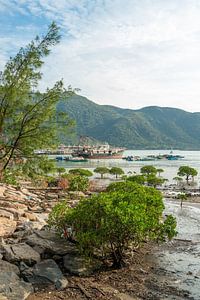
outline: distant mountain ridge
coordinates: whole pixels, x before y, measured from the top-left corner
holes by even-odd
[[[136,110],[128,109],[124,109],[108,105],[99,105],[79,95],[75,95],[68,99],[62,99],[59,103],[57,108],[59,110],[67,112],[71,118],[75,119],[76,123],[76,128],[75,128],[77,136],[88,136],[101,141],[105,141],[112,145],[121,146],[131,149],[167,149],[171,148],[175,149],[194,150],[200,150],[200,113],[191,113],[180,109],[164,107],[151,106]]]

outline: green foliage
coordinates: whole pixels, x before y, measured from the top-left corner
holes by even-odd
[[[81,169],[77,168],[79,169],[73,169],[69,170],[70,175],[71,174],[83,176],[90,177],[94,174],[89,170],[85,169]]]
[[[148,166],[143,166],[140,170],[141,173],[145,175],[156,174],[157,172],[157,170],[154,166],[150,165],[146,165]]]
[[[87,177],[78,175],[74,175],[76,176],[72,176],[69,180],[69,190],[74,191],[80,191],[84,192],[87,191],[87,190],[89,186],[89,181]]]
[[[101,179],[102,179],[104,174],[109,174],[109,169],[105,167],[98,167],[94,169],[94,172],[97,173],[101,174]]]
[[[150,174],[146,176],[146,178],[147,184],[152,186],[155,187],[159,185],[162,185],[165,181],[165,179],[158,177],[153,174]]]
[[[59,30],[55,23],[52,23],[45,35],[41,37],[36,37],[26,48],[21,48],[16,56],[10,59],[6,65],[4,70],[1,74],[0,81],[0,163],[4,171],[11,163],[16,164],[19,159],[32,157],[33,164],[34,150],[49,147],[58,144],[58,132],[61,130],[67,133],[68,128],[73,124],[64,112],[57,112],[56,104],[64,93],[65,99],[75,93],[70,87],[66,92],[63,86],[63,82],[58,80],[52,88],[47,88],[45,92],[41,93],[37,91],[34,94],[32,91],[37,89],[39,81],[42,77],[40,70],[43,64],[45,58],[50,52],[50,48],[58,43],[60,39]]]
[[[7,183],[5,184],[16,185],[14,186],[18,185],[17,177],[15,173],[15,172],[12,171],[14,170],[9,169],[5,170],[5,171],[3,175],[2,182]]]
[[[80,201],[76,207],[66,211],[64,219],[64,226],[70,226],[74,231],[75,237],[79,244],[81,250],[87,255],[91,255],[99,253],[102,257],[111,257],[113,261],[114,266],[121,266],[123,258],[128,247],[136,247],[145,241],[154,240],[159,240],[163,241],[167,238],[171,239],[175,234],[176,221],[172,216],[168,216],[164,222],[161,221],[164,206],[161,193],[153,188],[144,187],[131,182],[120,182],[111,185],[108,192],[94,195],[90,198],[86,198]],[[60,222],[59,214],[56,216],[54,224],[57,226],[57,221]]]
[[[121,168],[117,167],[112,167],[109,171],[109,173],[115,175],[117,179],[118,175],[123,175],[124,173],[124,172]]]
[[[190,176],[193,180],[194,176],[197,176],[198,173],[197,170],[191,167],[187,166],[180,166],[178,171],[177,174],[178,176],[185,177],[186,179],[187,185],[189,182]]]
[[[55,166],[55,162],[52,160],[48,159],[48,157],[44,156],[38,156],[36,157],[27,159],[20,167],[24,176],[26,176],[26,175],[30,178],[34,179],[38,177],[39,176],[46,176],[55,172],[56,170]]]
[[[63,167],[57,167],[56,170],[58,173],[60,177],[61,175],[61,174],[66,172],[66,169]]]
[[[49,215],[48,221],[48,225],[51,227],[54,227],[57,231],[58,233],[62,234],[65,229],[66,223],[66,215],[69,215],[71,211],[67,204],[66,200],[65,200],[56,204],[53,209]]]
[[[171,147],[175,149],[188,149],[199,150],[200,146],[200,138],[199,134],[200,128],[200,114],[196,113],[194,114],[179,109],[171,108],[163,108],[154,106],[141,109],[133,110],[129,109],[125,110],[117,107],[100,105],[88,100],[87,98],[75,95],[67,102],[63,96],[62,100],[58,104],[59,111],[68,112],[70,117],[76,120],[76,128],[77,136],[83,135],[93,137],[100,141],[106,141],[110,144],[125,147],[129,149],[170,149]]]
[[[143,185],[145,183],[146,179],[144,175],[135,175],[127,177],[127,181],[129,181],[137,183]]]

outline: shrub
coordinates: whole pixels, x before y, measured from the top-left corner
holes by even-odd
[[[66,209],[63,215],[63,208],[61,213],[62,221],[61,226],[71,227],[75,234],[76,239],[83,253],[89,256],[98,253],[103,257],[111,257],[114,267],[120,267],[123,263],[124,256],[128,247],[134,247],[139,245],[145,241],[154,240],[158,240],[163,241],[167,238],[171,239],[176,233],[175,229],[176,225],[175,219],[169,215],[163,223],[162,220],[162,213],[164,208],[161,193],[153,188],[145,187],[128,182],[127,192],[124,184],[120,182],[121,186],[121,190],[104,193],[98,195],[94,195],[90,198],[82,199],[76,207],[71,209]],[[52,214],[54,217],[54,223],[59,230],[60,228],[60,216],[57,207],[54,207]],[[50,215],[50,220],[53,218]]]
[[[89,181],[87,177],[78,175],[76,175],[72,177],[69,180],[69,190],[74,191],[83,191],[81,192],[87,191],[87,190],[89,186]]]

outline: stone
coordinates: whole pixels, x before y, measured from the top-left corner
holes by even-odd
[[[3,217],[0,217],[0,237],[6,237],[12,235],[12,234],[16,229],[17,224],[16,221]]]
[[[20,273],[19,268],[15,265],[8,262],[4,260],[0,260],[0,270],[2,273],[7,272],[12,272],[18,275],[20,275]]]
[[[21,280],[20,279],[15,273],[11,272],[0,272],[0,299],[17,300],[24,300],[28,298],[28,297],[33,291],[32,285]]]
[[[28,281],[34,284],[45,285],[51,284],[53,283],[57,289],[62,289],[66,288],[68,284],[68,280],[64,277],[60,269],[54,260],[50,259],[48,259],[34,265],[34,267],[25,271],[23,275]]]
[[[6,186],[0,186],[0,197],[4,197],[4,193],[6,190]]]
[[[26,218],[31,221],[37,221],[38,220],[36,215],[32,213],[24,212],[24,214],[22,216]]]
[[[43,253],[49,253],[53,254],[64,255],[68,253],[73,253],[77,252],[77,250],[76,245],[56,235],[56,233],[51,231],[44,230],[38,231],[35,231],[35,233],[27,237],[26,242],[28,244],[32,246],[33,247],[38,246],[41,252],[41,248],[43,249]]]
[[[2,246],[4,251],[4,257],[7,261],[12,262],[18,262],[22,261],[27,264],[30,265],[40,261],[40,256],[38,252],[37,252],[28,245],[25,243],[18,243],[20,244],[8,245],[10,244]]]
[[[71,255],[73,254],[68,254],[64,256],[64,266],[67,272],[68,272],[73,275],[84,276],[90,276],[93,272],[97,270],[101,267],[101,263],[97,260],[89,260],[84,257],[77,254]]]
[[[13,213],[9,212],[5,210],[0,209],[0,217],[7,218],[13,220],[14,218]]]

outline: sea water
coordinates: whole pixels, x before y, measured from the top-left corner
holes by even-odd
[[[172,155],[180,155],[185,157],[183,159],[175,160],[169,160],[165,159],[150,161],[128,161],[121,159],[93,159],[86,162],[75,162],[59,161],[57,164],[66,168],[66,169],[77,168],[86,168],[92,171],[98,166],[105,166],[109,168],[116,166],[122,168],[127,175],[130,172],[138,174],[140,172],[140,168],[145,165],[152,165],[157,168],[161,168],[165,171],[161,175],[172,183],[175,176],[177,176],[177,173],[180,166],[185,165],[190,166],[194,168],[198,171],[198,175],[195,180],[199,188],[200,184],[200,151],[188,151],[174,150]],[[123,156],[140,156],[141,158],[146,157],[149,155],[170,154],[171,150],[128,150],[123,152]]]

